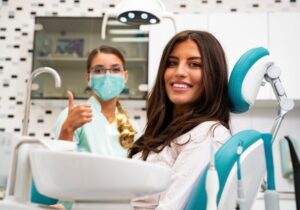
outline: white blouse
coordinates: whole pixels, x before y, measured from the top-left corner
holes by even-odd
[[[213,140],[215,151],[231,136],[230,131],[222,125],[215,121],[207,121],[197,126],[188,132],[177,138],[172,142],[170,147],[166,146],[160,153],[151,152],[146,161],[157,164],[170,168],[172,171],[171,182],[167,189],[160,193],[136,198],[132,200],[132,205],[135,210],[182,210],[189,198],[194,185],[200,175],[202,174],[210,159],[210,142]],[[135,159],[141,159],[141,153],[138,153],[132,157]]]

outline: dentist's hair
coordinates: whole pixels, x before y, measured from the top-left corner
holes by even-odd
[[[211,34],[207,32],[189,30],[178,33],[170,40],[164,49],[160,63],[156,80],[153,88],[147,101],[147,116],[148,120],[144,134],[135,142],[129,153],[129,158],[138,152],[142,152],[142,158],[146,160],[150,152],[160,153],[166,146],[170,146],[173,140],[192,129],[203,122],[211,120],[217,121],[229,129],[229,115],[228,84],[228,75],[227,64],[224,51],[218,40]],[[202,72],[203,78],[202,82],[203,90],[200,96],[191,106],[190,110],[179,116],[173,117],[173,104],[168,97],[165,87],[164,75],[167,68],[170,55],[176,45],[187,40],[192,40],[198,47],[202,61]]]
[[[125,70],[125,63],[126,65],[125,59],[122,53],[117,49],[113,47],[105,45],[103,45],[99,47],[94,49],[89,53],[87,61],[87,72],[89,73],[91,66],[92,61],[96,56],[97,54],[102,53],[108,54],[112,54],[118,57],[121,61],[124,68]]]
[[[119,142],[121,146],[127,149],[131,147],[132,146],[135,134],[137,133],[133,127],[125,110],[117,100],[117,117],[116,115],[117,128],[120,134],[119,138]],[[103,45],[91,51],[88,57],[87,64],[87,70],[88,74],[90,72],[91,64],[93,60],[98,54],[103,53],[108,54],[112,54],[118,57],[121,61],[124,68],[125,68],[125,60],[123,55],[119,50],[115,48],[110,46]]]

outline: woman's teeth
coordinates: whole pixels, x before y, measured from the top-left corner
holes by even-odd
[[[174,83],[172,86],[176,88],[187,88],[190,87],[186,84],[180,84]]]

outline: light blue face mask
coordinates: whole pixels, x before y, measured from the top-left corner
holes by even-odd
[[[117,96],[121,93],[125,86],[125,83],[124,74],[106,74],[104,75],[91,75],[90,78],[90,86],[97,96],[99,96],[102,100],[107,101]]]

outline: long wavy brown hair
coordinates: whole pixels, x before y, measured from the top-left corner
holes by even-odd
[[[218,40],[210,33],[202,31],[195,31],[189,30],[178,33],[170,40],[164,49],[160,63],[156,80],[153,88],[147,100],[147,116],[148,120],[144,134],[136,141],[129,151],[129,158],[137,153],[142,152],[142,159],[146,160],[150,152],[158,153],[171,144],[173,140],[187,132],[203,122],[211,120],[217,121],[229,129],[229,115],[228,86],[228,75],[227,64],[224,51]],[[167,95],[165,87],[164,75],[167,68],[169,57],[176,45],[187,40],[193,40],[197,45],[202,58],[203,90],[201,95],[191,106],[190,110],[181,115],[173,117],[173,105]]]
[[[117,124],[117,128],[120,134],[119,137],[119,142],[122,147],[126,149],[130,148],[132,146],[136,133],[137,133],[130,121],[128,116],[125,110],[121,105],[119,101],[117,101],[117,110],[118,110],[116,118]],[[89,55],[87,61],[87,70],[88,74],[90,72],[91,64],[96,55],[100,53],[113,54],[117,56],[121,61],[124,68],[125,68],[125,60],[123,55],[119,50],[115,48],[110,46],[103,45],[99,47],[92,50]]]

